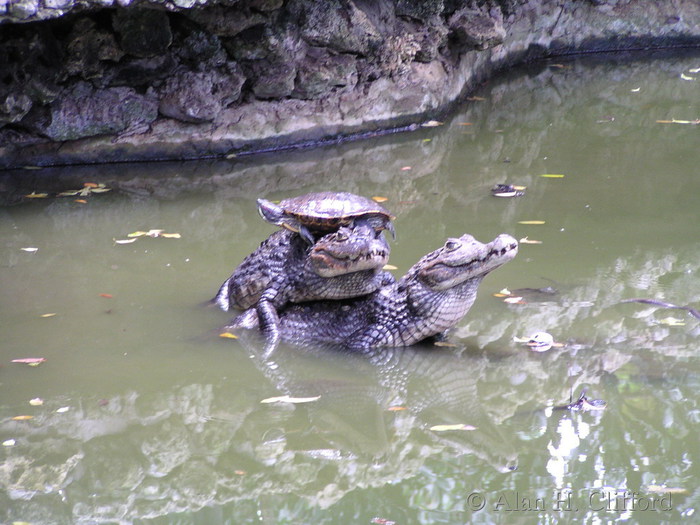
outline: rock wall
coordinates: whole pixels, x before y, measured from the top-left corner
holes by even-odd
[[[517,62],[565,53],[651,47],[700,45],[700,4],[695,0],[652,2],[641,0],[189,0],[12,0],[0,6],[0,167],[194,158],[235,155],[411,128],[450,109],[450,105],[494,72]]]

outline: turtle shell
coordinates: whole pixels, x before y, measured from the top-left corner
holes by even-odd
[[[371,199],[347,192],[315,192],[282,200],[277,206],[282,210],[273,221],[263,214],[271,222],[295,229],[295,223],[316,231],[334,231],[341,226],[348,225],[354,220],[360,218],[366,218],[377,230],[384,229],[390,229],[389,223],[394,217],[383,207]],[[258,200],[261,205],[266,201]]]

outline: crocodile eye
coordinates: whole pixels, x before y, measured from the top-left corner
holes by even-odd
[[[457,249],[461,246],[460,242],[456,240],[448,240],[444,245],[446,250],[449,251],[453,251]]]
[[[336,236],[336,240],[339,241],[344,241],[348,240],[348,236],[347,232],[340,230],[339,229]]]

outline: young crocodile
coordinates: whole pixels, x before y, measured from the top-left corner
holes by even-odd
[[[483,244],[466,234],[461,237],[448,239],[444,246],[424,256],[397,282],[387,284],[367,297],[341,301],[321,301],[290,306],[280,311],[279,334],[283,340],[296,344],[326,344],[361,351],[373,348],[411,345],[429,337],[438,335],[457,324],[469,310],[475,300],[479,284],[488,273],[515,257],[518,246],[517,241],[504,233],[488,244]],[[229,328],[257,328],[259,324],[255,311],[248,310],[235,319]]]
[[[323,236],[310,247],[299,234],[288,230],[278,230],[263,241],[258,249],[246,257],[229,278],[223,283],[213,301],[225,311],[234,307],[246,309],[254,306],[261,321],[261,327],[271,341],[276,341],[278,317],[277,310],[288,303],[327,299],[343,299],[372,293],[393,278],[389,273],[381,270],[388,260],[390,250],[382,233],[360,220],[351,227],[341,227],[335,232]]]

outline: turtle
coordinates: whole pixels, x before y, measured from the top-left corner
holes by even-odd
[[[315,243],[314,233],[327,233],[335,231],[342,226],[351,226],[357,221],[363,221],[378,231],[387,229],[395,239],[395,230],[391,222],[395,217],[383,207],[373,200],[348,192],[336,192],[326,191],[307,194],[282,200],[279,204],[263,199],[257,199],[258,210],[263,219],[271,223],[299,233],[301,237],[311,245]]]

